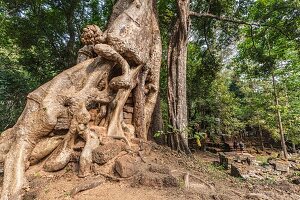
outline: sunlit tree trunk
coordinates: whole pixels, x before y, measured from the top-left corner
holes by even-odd
[[[264,150],[264,144],[262,131],[260,123],[259,125],[259,130],[261,145],[263,152]]]
[[[170,122],[173,128],[173,133],[168,137],[173,137],[169,139],[170,146],[180,151],[183,151],[187,153],[191,153],[188,147],[188,142],[186,128],[188,123],[187,118],[186,83],[186,74],[187,52],[188,35],[189,13],[189,0],[177,0],[178,15],[176,21],[171,37],[168,49],[168,98],[169,114]]]
[[[279,107],[279,103],[277,91],[276,82],[274,72],[272,74],[272,80],[274,96],[276,109],[277,115],[277,117],[279,129],[281,140],[281,142],[282,150],[284,154],[284,158],[287,159],[287,150],[285,141],[284,136],[284,132],[282,122],[281,113]]]

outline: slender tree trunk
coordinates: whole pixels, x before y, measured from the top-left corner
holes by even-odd
[[[295,143],[292,143],[292,149],[293,153],[296,153],[297,152]]]
[[[186,72],[187,52],[188,34],[189,12],[189,0],[177,0],[178,13],[178,17],[171,37],[168,49],[168,98],[169,114],[170,122],[173,127],[174,135],[169,137],[175,137],[170,141],[176,142],[176,145],[173,144],[177,150],[184,151],[187,153],[191,153],[188,147],[188,140],[186,131],[187,123],[187,113],[186,90]],[[183,148],[182,150],[181,145]]]
[[[274,72],[272,72],[272,81],[274,93],[275,102],[277,115],[278,121],[279,129],[281,140],[281,144],[284,155],[284,158],[287,159],[287,153],[288,155],[286,145],[284,137],[284,132],[282,122],[280,109],[278,108],[279,104],[278,96],[277,91],[276,83],[275,79]]]
[[[69,36],[69,39],[67,43],[66,50],[66,66],[71,66],[75,64],[76,62],[76,54],[75,50],[76,34],[75,21],[74,23],[75,16],[75,12],[77,5],[78,7],[79,1],[77,0],[72,0],[65,6],[64,10],[67,24],[67,28]]]
[[[259,130],[261,145],[263,152],[264,150],[264,144],[262,131],[260,123],[259,125]]]

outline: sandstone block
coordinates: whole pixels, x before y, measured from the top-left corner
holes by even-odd
[[[289,172],[289,163],[288,161],[284,161],[278,160],[276,161],[275,162],[275,166],[274,164],[275,170],[282,172]]]
[[[115,169],[119,175],[123,178],[125,178],[133,176],[138,170],[137,164],[138,164],[135,158],[129,155],[125,155],[120,158],[118,158],[115,162]]]
[[[167,187],[177,187],[179,186],[179,182],[174,176],[170,175],[163,174],[157,173],[148,172],[144,172],[135,177],[134,181],[134,185],[141,185],[145,186],[158,188]]]
[[[117,156],[120,152],[124,150],[126,145],[123,142],[119,141],[115,141],[117,142],[108,143],[104,145],[102,145],[97,148],[92,152],[92,156],[93,162],[94,162],[101,165],[106,163],[110,160]]]
[[[170,171],[169,167],[155,164],[151,164],[149,168],[150,173],[151,172],[154,172],[162,174],[170,174],[171,171]]]

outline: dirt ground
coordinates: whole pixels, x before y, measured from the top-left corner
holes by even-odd
[[[228,172],[219,167],[211,164],[218,159],[217,155],[208,153],[194,153],[192,157],[184,156],[165,147],[160,146],[156,146],[146,158],[145,156],[146,163],[155,163],[170,167],[172,175],[180,179],[179,187],[159,187],[137,186],[133,187],[131,178],[118,181],[111,181],[99,176],[95,177],[82,178],[78,178],[76,174],[71,167],[65,169],[55,173],[47,173],[42,171],[40,166],[35,166],[26,172],[29,180],[29,186],[24,199],[29,200],[33,199],[48,200],[62,199],[65,200],[71,199],[82,200],[97,200],[95,199],[112,200],[118,199],[127,200],[175,200],[194,199],[233,200],[253,199],[270,200],[300,200],[300,186],[295,185],[287,181],[279,182],[265,181],[267,180],[257,181],[248,181],[230,176]],[[92,189],[81,192],[72,197],[71,192],[73,188],[84,183],[96,178],[101,178],[106,181]],[[190,187],[186,188],[182,178],[188,171],[190,179],[189,178]]]

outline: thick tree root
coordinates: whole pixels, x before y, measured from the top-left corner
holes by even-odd
[[[29,159],[30,165],[32,165],[36,164],[44,158],[52,153],[59,145],[62,141],[63,140],[63,136],[54,136],[56,137],[47,138],[38,143],[34,148]]]
[[[117,139],[124,139],[127,144],[130,145],[129,141],[128,140],[125,136],[124,132],[122,128],[123,114],[123,108],[128,97],[134,87],[136,86],[137,82],[137,76],[140,71],[142,67],[143,66],[138,66],[129,73],[130,81],[131,79],[130,88],[126,89],[120,89],[117,94],[113,102],[111,110],[112,110],[112,114],[108,120],[109,122],[107,134],[110,137]]]
[[[69,162],[71,158],[73,152],[73,148],[75,137],[75,135],[71,132],[73,131],[69,131],[63,141],[47,159],[43,167],[44,170],[50,172],[52,172],[60,170],[64,168]]]
[[[98,147],[100,143],[100,141],[97,134],[93,131],[91,130],[87,130],[84,136],[84,138],[86,142],[85,146],[81,154],[80,159],[79,167],[79,172],[78,176],[81,177],[85,177],[91,174],[92,172],[92,151]]]
[[[91,182],[85,183],[82,184],[77,186],[71,190],[70,195],[73,199],[75,195],[83,191],[89,190],[94,188],[104,183],[105,181],[105,180],[100,178],[97,180],[95,180]]]
[[[12,144],[15,140],[15,135],[12,128],[11,128],[9,129],[8,129],[1,134],[0,141],[0,163],[4,163],[4,162],[6,155],[9,151]]]

